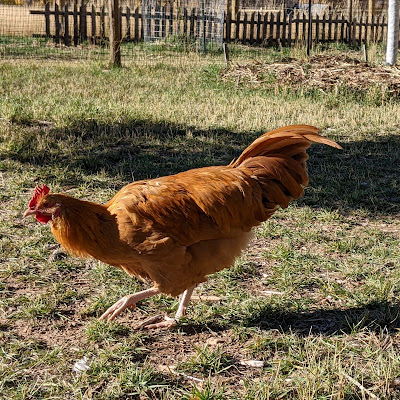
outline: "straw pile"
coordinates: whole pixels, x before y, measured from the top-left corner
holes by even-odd
[[[343,88],[355,93],[362,93],[373,87],[381,88],[382,92],[391,97],[400,98],[400,69],[383,65],[373,66],[347,56],[334,55],[314,55],[307,61],[292,59],[287,59],[281,62],[271,63],[256,61],[250,63],[231,65],[222,72],[222,79],[232,81],[239,86],[266,88],[271,88],[283,85],[289,85],[295,90],[317,89],[326,92]]]

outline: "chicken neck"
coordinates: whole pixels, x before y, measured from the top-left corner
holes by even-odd
[[[105,206],[65,196],[62,203],[60,215],[53,219],[51,223],[51,230],[57,240],[61,245],[74,254],[83,257],[91,256],[102,261],[112,265],[119,264],[121,259],[115,260],[116,255],[120,256],[132,249],[128,249],[126,244],[122,243],[119,238],[119,234],[118,225],[115,216],[110,213]]]

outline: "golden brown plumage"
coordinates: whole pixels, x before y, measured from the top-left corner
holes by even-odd
[[[82,257],[90,256],[123,269],[130,275],[151,279],[155,284],[150,295],[159,292],[175,296],[206,280],[208,275],[230,266],[249,241],[251,228],[269,218],[279,207],[286,208],[291,200],[299,198],[308,182],[306,167],[307,149],[313,141],[340,148],[335,142],[319,136],[317,128],[305,125],[296,125],[281,128],[263,135],[256,140],[230,165],[209,167],[191,170],[174,175],[132,183],[123,187],[105,206],[72,198],[65,195],[48,193],[48,189],[37,188],[26,215],[35,214],[37,219],[44,223],[50,220],[52,232],[61,245],[71,252]],[[106,316],[114,318],[125,308],[134,305],[133,299],[128,305],[106,312]]]

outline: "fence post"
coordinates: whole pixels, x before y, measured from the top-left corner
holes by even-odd
[[[45,4],[45,25],[46,37],[48,38],[51,36],[50,31],[50,4],[51,3],[47,2]]]
[[[109,36],[110,44],[110,62],[112,67],[121,67],[121,57],[120,44],[121,40],[120,33],[119,3],[119,0],[109,0],[109,12],[110,32]]]
[[[388,17],[387,40],[386,59],[386,63],[390,65],[395,65],[397,61],[398,46],[399,38],[399,0],[389,0],[388,9]]]

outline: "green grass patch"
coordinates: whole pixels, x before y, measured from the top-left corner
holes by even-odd
[[[265,399],[358,399],[369,397],[354,381],[379,398],[400,397],[399,329],[400,259],[399,101],[387,91],[382,99],[367,90],[361,97],[345,90],[327,92],[299,90],[291,83],[277,80],[276,74],[260,76],[270,87],[256,87],[247,81],[239,85],[222,77],[226,67],[218,52],[197,55],[176,38],[182,48],[179,53],[166,43],[162,47],[130,44],[138,59],[124,59],[123,69],[107,69],[107,60],[99,58],[84,61],[27,59],[0,60],[0,212],[0,394],[7,399]],[[317,146],[311,147],[309,165],[310,184],[301,200],[276,213],[273,218],[256,228],[250,247],[232,268],[214,275],[194,293],[199,297],[190,303],[187,316],[171,332],[138,330],[138,323],[157,313],[174,314],[178,301],[161,295],[139,303],[136,310],[127,310],[111,324],[96,320],[118,298],[148,286],[115,269],[94,260],[83,260],[59,253],[48,227],[21,218],[36,183],[47,183],[52,190],[103,203],[127,182],[175,173],[192,168],[230,163],[258,135],[270,129],[299,122],[323,127],[323,134],[342,143],[344,151]],[[264,50],[232,45],[232,63],[249,64],[256,59],[268,64],[307,61],[301,49]],[[319,48],[314,52],[331,57],[356,57],[358,52]],[[86,357],[88,370],[73,372],[74,364]],[[246,367],[242,360],[264,361],[263,368]],[[378,47],[371,56],[371,65],[377,65],[383,54]]]

